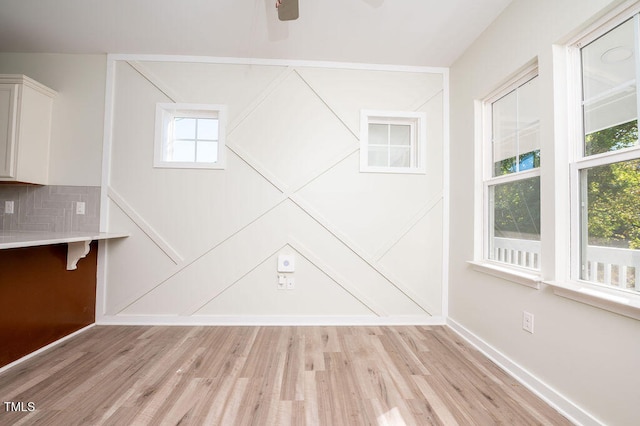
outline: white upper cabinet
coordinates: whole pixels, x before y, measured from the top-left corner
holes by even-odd
[[[50,134],[53,100],[56,92],[37,82],[23,75],[0,75],[0,181],[5,181],[44,184],[48,184]]]

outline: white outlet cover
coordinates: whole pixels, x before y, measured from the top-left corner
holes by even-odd
[[[85,202],[77,202],[76,205],[76,214],[79,215],[84,215],[85,213]]]
[[[277,268],[278,272],[294,272],[295,270],[295,256],[293,255],[279,255],[278,258],[278,266]]]

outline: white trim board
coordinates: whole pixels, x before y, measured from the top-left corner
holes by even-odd
[[[122,54],[112,53],[107,55],[107,62],[114,61],[146,61],[169,62],[204,63],[251,65],[280,66],[346,69],[384,71],[427,73],[447,73],[449,68],[443,67],[411,66],[407,65],[377,64],[322,61],[255,58],[222,57],[177,55],[128,54]]]
[[[98,325],[113,325],[180,326],[376,326],[427,325],[446,325],[445,317],[419,316],[313,316],[237,316],[156,316],[116,315],[114,316],[104,316],[99,319]]]
[[[446,318],[446,325],[466,341],[501,368],[525,387],[563,415],[574,424],[589,426],[598,426],[603,424],[582,408],[578,406],[570,400],[504,354],[451,318]]]

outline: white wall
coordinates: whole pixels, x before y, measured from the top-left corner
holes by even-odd
[[[486,345],[567,398],[579,408],[570,413],[580,421],[589,422],[589,415],[609,425],[630,425],[638,423],[637,396],[640,373],[637,364],[640,354],[640,322],[626,317],[559,297],[545,285],[536,290],[474,271],[466,262],[474,257],[474,101],[482,99],[513,73],[533,59],[538,58],[541,93],[544,113],[541,119],[542,159],[542,215],[543,275],[545,279],[558,279],[566,264],[565,231],[556,219],[563,217],[566,207],[567,188],[553,181],[567,176],[566,154],[561,153],[566,139],[554,136],[554,129],[563,127],[564,109],[554,105],[554,85],[567,78],[561,74],[554,75],[552,45],[581,27],[610,4],[605,0],[547,0],[543,1],[515,0],[451,68],[451,163],[450,318],[459,329],[466,329],[477,342]],[[535,334],[528,334],[521,329],[522,314],[525,310],[535,315]],[[558,218],[554,217],[555,209],[562,209]],[[570,402],[562,408],[571,411]]]
[[[106,285],[99,290],[99,322],[171,322],[194,323],[316,320],[326,322],[337,317],[347,322],[419,322],[442,321],[443,275],[442,271],[444,159],[443,114],[445,76],[441,70],[415,72],[333,68],[310,66],[132,61],[120,60],[114,62],[113,124],[109,186],[109,230],[130,232],[132,237],[108,244]],[[228,105],[226,170],[194,170],[152,168],[155,103],[169,101]],[[387,174],[359,173],[359,122],[361,109],[424,111],[427,115],[427,174]],[[276,258],[282,252],[296,255],[295,291],[277,290]]]
[[[57,95],[54,100],[51,135],[49,181],[53,185],[99,186],[101,182],[101,170],[106,72],[106,55],[79,55],[16,53],[0,53],[0,74],[24,74],[57,91]]]

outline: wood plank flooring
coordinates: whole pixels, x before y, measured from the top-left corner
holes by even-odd
[[[9,370],[0,375],[0,421],[2,425],[253,425],[526,425],[535,424],[562,425],[571,423],[520,385],[446,327],[145,327],[97,326],[68,341]],[[35,410],[29,411],[28,403],[35,404]]]

